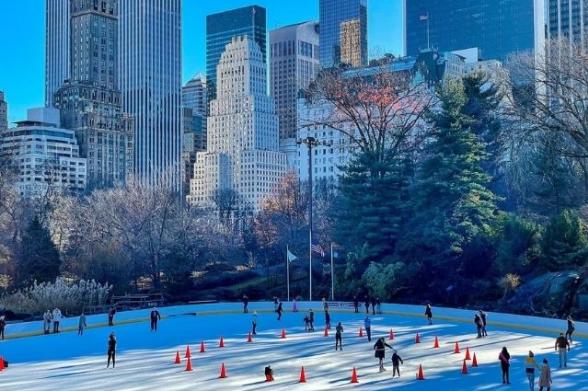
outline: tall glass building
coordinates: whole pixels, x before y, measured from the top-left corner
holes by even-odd
[[[69,58],[70,54],[70,0],[46,0],[46,24],[45,73],[45,106],[50,107],[54,107],[54,96],[57,91],[63,84],[65,80],[69,78],[70,62]]]
[[[227,44],[231,42],[233,37],[240,36],[245,36],[251,39],[258,44],[261,50],[263,58],[263,62],[266,63],[266,9],[256,5],[245,7],[208,15],[206,21],[206,75],[208,86],[209,102],[216,98],[216,80],[217,66],[224,51]]]
[[[341,62],[341,24],[353,20],[359,20],[360,28],[360,44],[359,49],[361,53],[361,65],[367,65],[368,50],[367,43],[367,0],[320,0],[319,8],[320,20],[320,32],[319,39],[320,61],[321,67],[327,68],[339,65]]]
[[[588,7],[588,0],[543,0],[547,2],[546,19],[548,24],[547,37],[552,39],[559,38],[586,45],[586,35],[588,32],[588,13],[585,8]]]
[[[133,116],[134,137],[134,172],[138,179],[148,185],[163,185],[180,192],[182,184],[181,172],[182,136],[181,84],[181,0],[120,0],[119,9],[119,77],[122,96],[123,111]]]
[[[405,0],[405,19],[406,55],[416,56],[420,50],[430,47],[443,51],[450,51],[478,47],[482,58],[503,60],[511,53],[534,50],[545,35],[543,18],[544,10],[543,0]]]

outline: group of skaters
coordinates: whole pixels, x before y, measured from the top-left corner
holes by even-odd
[[[63,317],[62,313],[60,309],[56,307],[52,310],[47,310],[43,315],[43,326],[44,334],[48,334],[52,331],[54,333],[59,333],[60,329],[60,324]]]
[[[370,305],[372,309],[372,315],[380,314],[382,313],[381,308],[381,301],[379,297],[371,296],[366,294],[363,299],[363,303],[365,307],[366,314],[369,314],[370,310]],[[360,301],[358,296],[353,296],[353,302],[354,312],[359,314]]]

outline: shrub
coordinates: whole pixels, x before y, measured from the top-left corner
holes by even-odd
[[[93,280],[88,281],[82,280],[76,283],[72,283],[59,276],[54,283],[48,282],[40,283],[34,282],[32,286],[17,291],[0,297],[0,307],[10,310],[16,313],[37,314],[41,314],[48,309],[59,308],[66,314],[71,314],[80,313],[86,306],[99,305],[105,304],[113,287],[107,283],[101,284]]]

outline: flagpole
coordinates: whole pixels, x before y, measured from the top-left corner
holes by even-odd
[[[331,300],[333,301],[335,300],[334,295],[334,264],[333,247],[333,243],[332,241],[330,245],[331,259]]]
[[[309,228],[309,301],[312,301],[312,228]]]
[[[290,295],[289,278],[289,262],[290,264],[289,255],[289,248],[287,244],[286,262],[287,268],[287,300],[289,303],[290,299]]]

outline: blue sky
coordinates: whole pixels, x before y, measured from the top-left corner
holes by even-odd
[[[0,90],[4,91],[9,105],[9,122],[25,118],[27,108],[41,106],[44,102],[44,53],[45,47],[44,30],[45,0],[0,0]],[[252,4],[258,4],[268,9],[268,29],[307,20],[318,20],[318,0],[183,0],[183,80],[185,81],[198,72],[203,72],[205,68],[205,18],[208,14]],[[401,55],[403,42],[402,33],[402,0],[368,0],[368,43],[371,54],[377,56],[387,52]]]

